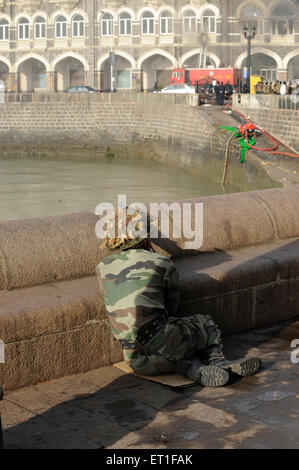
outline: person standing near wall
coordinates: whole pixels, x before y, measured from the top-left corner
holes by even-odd
[[[219,105],[219,90],[220,82],[218,81],[214,88],[215,92],[216,105]]]
[[[280,95],[286,95],[287,91],[287,89],[286,82],[283,82],[280,87]]]
[[[225,85],[225,93],[228,100],[233,93],[233,88],[229,80],[228,80],[226,84]]]
[[[222,106],[224,105],[225,87],[223,83],[222,81],[221,84],[219,86],[219,105]]]
[[[247,83],[244,83],[243,88],[243,93],[248,93],[249,92],[248,88]]]
[[[212,89],[213,93],[215,93],[215,88],[217,84],[217,82],[215,78],[212,80],[212,85],[213,91]]]

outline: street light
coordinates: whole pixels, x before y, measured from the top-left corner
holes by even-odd
[[[252,25],[248,25],[250,26],[244,26],[243,31],[244,36],[248,43],[247,62],[247,87],[249,93],[250,91],[250,83],[251,63],[251,42],[254,38],[256,34],[256,26]]]

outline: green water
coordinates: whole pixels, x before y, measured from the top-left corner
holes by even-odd
[[[6,159],[0,160],[0,221],[27,218],[51,216],[61,214],[84,211],[94,212],[96,206],[102,202],[110,202],[116,205],[118,194],[126,194],[128,203],[135,202],[150,203],[148,202],[166,201],[239,191],[239,187],[231,186],[224,191],[221,185],[221,178],[217,177],[218,181],[209,179],[206,174],[188,172],[179,168],[172,168],[167,165],[147,160],[131,160],[103,159],[96,161],[68,161]],[[269,177],[257,184],[252,181],[244,190],[269,187]]]

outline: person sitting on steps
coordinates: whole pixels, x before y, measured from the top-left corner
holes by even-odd
[[[108,253],[96,268],[100,289],[106,308],[113,335],[120,341],[123,350],[124,358],[135,372],[142,375],[159,375],[173,372],[191,379],[202,386],[215,387],[226,385],[232,373],[243,377],[255,374],[262,366],[260,358],[251,357],[230,361],[225,356],[221,339],[221,331],[209,315],[197,314],[181,318],[177,316],[180,296],[178,271],[170,259],[154,252],[149,235],[150,231],[148,225],[146,238],[134,237],[128,233],[120,238],[107,236],[102,246]],[[135,235],[138,231],[139,224],[143,224],[141,215],[137,212],[131,216],[125,213],[126,230],[134,218]],[[117,228],[120,211],[112,214],[110,224]]]

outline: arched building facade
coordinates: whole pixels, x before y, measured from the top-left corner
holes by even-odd
[[[176,67],[212,67],[227,66],[246,67],[247,57],[247,42],[243,34],[243,26],[254,25],[257,33],[252,45],[252,72],[263,76],[268,79],[299,79],[299,0],[146,0],[142,2],[138,0],[49,0],[45,2],[38,0],[0,0],[0,79],[4,80],[9,91],[61,91],[73,85],[86,84],[107,90],[112,87],[110,53],[115,53],[113,88],[120,90],[151,90],[155,83],[166,86],[172,69]]]

